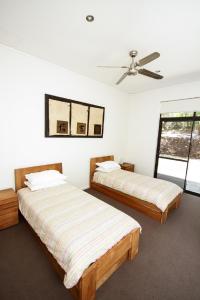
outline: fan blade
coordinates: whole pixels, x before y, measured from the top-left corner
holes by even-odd
[[[152,72],[146,69],[140,69],[139,68],[138,73],[152,78],[157,79],[161,79],[164,77],[158,74],[153,72]]]
[[[117,86],[120,82],[121,84],[121,80],[122,82],[127,76],[129,72],[125,72],[127,73],[124,73],[116,83]]]
[[[137,65],[140,66],[142,66],[149,63],[154,60],[158,58],[159,56],[160,58],[160,53],[156,52],[153,53],[145,57],[138,61]]]
[[[96,67],[107,68],[127,68],[127,69],[130,67],[124,66],[98,66]]]

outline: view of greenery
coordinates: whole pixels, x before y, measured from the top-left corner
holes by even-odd
[[[175,117],[192,117],[194,114],[194,112],[173,112],[169,113],[162,113],[161,116],[162,118],[166,117],[164,118]]]
[[[162,122],[162,130],[160,148],[160,156],[166,157],[170,157],[183,159],[187,159],[188,155],[189,148],[191,135],[192,126],[193,122],[191,121],[186,121],[182,122]],[[191,146],[190,158],[200,159],[200,121],[195,121],[192,136],[192,142]]]

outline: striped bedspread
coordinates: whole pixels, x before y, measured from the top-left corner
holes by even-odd
[[[175,184],[164,180],[154,178],[123,170],[120,169],[109,173],[97,172],[94,173],[93,181],[111,188],[122,192],[140,199],[151,203],[157,206],[160,210],[164,212],[167,207],[178,194],[184,192],[181,188]]]
[[[18,191],[20,211],[31,226],[66,273],[64,280],[64,285],[68,288],[73,287],[81,277],[86,268],[109,250],[113,246],[127,234],[134,229],[141,227],[134,219],[100,200],[77,188],[67,183],[66,184],[37,191],[31,192],[28,188],[24,188]]]

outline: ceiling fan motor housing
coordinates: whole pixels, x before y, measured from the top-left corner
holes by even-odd
[[[138,74],[136,73],[138,73],[136,69],[133,69],[129,71],[128,75],[133,75],[134,76]]]
[[[138,52],[135,50],[133,50],[129,52],[129,55],[132,57],[136,57]]]

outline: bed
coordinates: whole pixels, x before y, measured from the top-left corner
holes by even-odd
[[[112,187],[112,184],[105,185],[104,182],[106,182],[106,177],[108,180],[108,176],[113,177],[117,173],[118,185],[120,185],[120,177],[123,171],[127,178],[134,177],[135,175],[123,170],[112,172],[112,175],[108,174],[102,174],[101,175],[99,171],[98,177],[95,171],[96,167],[96,163],[112,160],[114,160],[114,155],[109,156],[97,157],[90,159],[90,187],[111,197],[116,200],[125,204],[157,220],[162,224],[166,221],[169,212],[174,208],[178,208],[182,197],[182,190],[178,186],[176,189],[177,192],[173,193],[174,196],[171,198],[169,202],[164,209],[159,208],[158,206],[153,203],[149,202],[149,198],[145,200],[135,196],[133,191],[131,195],[127,193],[121,188],[117,189]],[[141,181],[142,175],[137,174],[140,176],[140,186],[138,185],[137,189],[140,188],[140,193],[147,188],[144,186],[146,179],[150,180],[150,177],[144,176],[144,183],[142,186]],[[169,184],[174,191],[174,183],[168,183],[158,179],[152,178],[154,184],[156,183],[163,184],[169,186]],[[97,180],[99,176],[101,180]]]
[[[67,277],[67,284],[74,286],[69,289],[74,299],[85,300],[91,300],[95,299],[96,291],[118,268],[124,261],[133,259],[138,252],[139,238],[141,229],[139,224],[133,219],[117,210],[100,200],[69,184],[64,184],[61,186],[54,187],[34,192],[31,192],[24,184],[26,174],[47,170],[56,170],[62,173],[62,163],[53,164],[17,169],[15,171],[15,184],[18,195],[20,211],[28,223],[38,239],[54,268],[65,283]],[[92,236],[94,229],[100,231],[99,227],[105,228],[104,232],[109,229],[106,236],[106,241],[112,238],[114,244],[110,246],[108,241],[108,249],[105,248],[104,239],[100,251],[98,246],[100,244],[97,238],[93,241],[99,256],[97,259],[94,255],[92,262],[89,264],[86,258],[93,255],[93,249],[91,246],[89,252],[85,250],[86,255],[83,260],[76,256],[74,262],[79,262],[78,267],[86,266],[77,283],[72,285],[78,278],[66,273],[64,266],[66,262],[72,265],[73,257],[71,250],[76,243],[77,233],[82,243],[86,237],[83,233],[85,225],[86,231]],[[83,227],[78,215],[80,211],[79,208],[80,204],[83,218],[85,217],[84,207],[88,207],[87,212],[93,211],[97,213],[101,213],[101,216],[112,214],[115,223],[110,223],[112,218],[102,223],[95,227],[89,233],[88,228],[91,229],[87,223],[92,223],[94,218],[92,213]],[[63,225],[66,221],[64,213],[68,214],[72,222],[80,222],[81,226],[77,227],[72,227],[73,231],[66,230],[62,231]],[[66,237],[65,232],[70,236],[70,242],[60,237]],[[62,208],[62,214],[60,218],[60,208]],[[52,251],[54,243],[56,251]],[[60,253],[65,255],[59,258]],[[120,232],[121,239],[117,236]],[[121,226],[117,227],[118,221]],[[53,210],[54,215],[50,214]],[[66,259],[65,260],[65,256],[70,256]],[[71,273],[77,275],[77,272]]]

